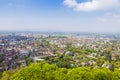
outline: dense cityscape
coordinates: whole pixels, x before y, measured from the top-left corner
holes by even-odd
[[[111,69],[117,68],[120,69],[120,39],[118,34],[107,34],[81,33],[37,33],[29,33],[31,32],[26,33],[22,32],[24,33],[1,33],[0,36],[0,71],[5,71],[14,69],[21,68],[28,65],[33,62],[34,63],[36,63],[38,61],[44,61],[50,64],[55,64],[62,68],[66,68],[79,67],[83,66],[95,68],[96,67],[98,68],[103,67]]]
[[[0,80],[120,80],[120,0],[0,0]]]
[[[40,70],[40,66],[44,65],[49,66],[48,69],[44,67],[43,66],[43,71],[47,69],[49,71],[45,71],[43,75],[43,73],[40,73],[44,76],[46,76],[46,72],[48,72],[47,74],[55,75],[55,74],[49,73],[52,65],[55,67],[55,70],[53,70],[53,73],[56,69],[56,67],[60,68],[61,69],[66,69],[62,71],[68,71],[65,73],[63,72],[66,79],[61,79],[63,80],[70,80],[68,79],[74,80],[78,78],[74,77],[76,74],[77,76],[76,72],[74,75],[73,77],[69,77],[69,71],[67,70],[71,70],[71,74],[73,74],[75,68],[77,71],[91,70],[89,74],[93,75],[93,73],[98,73],[93,71],[99,71],[99,69],[107,69],[109,70],[105,70],[107,76],[104,80],[108,79],[108,73],[112,76],[109,80],[117,80],[120,78],[114,79],[114,76],[116,76],[120,70],[120,38],[119,34],[97,33],[72,33],[52,32],[54,33],[46,32],[48,33],[42,32],[1,32],[0,35],[0,75],[2,80],[18,80],[17,77],[19,78],[23,77],[24,79],[23,80],[29,79],[34,80],[27,75],[24,70],[24,67],[27,71],[26,67],[31,67],[30,71],[35,70],[34,76],[39,76],[36,71],[42,70],[42,67]],[[49,80],[50,76],[48,78],[36,77],[35,80],[37,79],[39,80],[43,79]],[[99,77],[101,78],[91,77],[90,76],[90,80],[105,78],[101,76]],[[52,78],[51,80],[58,78],[58,80],[60,80],[61,78],[57,76],[57,77]],[[56,76],[57,75],[62,72],[57,71]],[[103,74],[105,72],[100,72],[101,75],[105,75]],[[36,68],[31,66],[32,63]],[[79,78],[79,80],[83,79],[84,78]],[[19,73],[19,70],[22,72],[22,73]],[[22,76],[17,76],[20,74]],[[24,74],[25,75],[27,76],[25,78]],[[77,70],[77,68],[79,69],[81,70]],[[86,76],[84,80],[86,80]],[[33,72],[29,73],[32,74]],[[16,75],[12,75],[15,74],[16,73]],[[100,73],[96,74],[99,75],[99,74]],[[117,68],[117,73],[116,71]]]

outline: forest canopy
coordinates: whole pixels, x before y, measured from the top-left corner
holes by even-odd
[[[1,76],[1,80],[119,80],[120,78],[120,70],[116,69],[113,71],[108,70],[110,69],[104,68],[93,68],[93,69],[89,67],[81,67],[69,69],[63,68],[59,68],[55,65],[54,64],[50,64],[42,62],[39,63],[33,64],[32,64],[17,71],[7,71],[3,72],[3,74]]]

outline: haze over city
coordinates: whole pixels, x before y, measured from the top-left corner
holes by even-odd
[[[119,11],[120,5],[120,0],[0,0],[0,31],[61,31],[65,32],[69,31],[76,32],[114,32],[119,33],[120,31],[120,9]]]

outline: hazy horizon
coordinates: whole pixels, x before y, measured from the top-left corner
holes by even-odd
[[[44,31],[63,32],[95,32],[115,33],[119,33],[120,31],[120,9],[119,11],[120,5],[120,0],[50,0],[52,1],[48,0],[0,0],[0,12],[1,10],[0,19],[0,31]]]

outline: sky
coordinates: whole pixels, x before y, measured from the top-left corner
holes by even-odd
[[[114,32],[119,33],[120,31],[120,0],[0,0],[0,31],[13,31],[11,30],[18,31],[53,31],[72,32]]]

